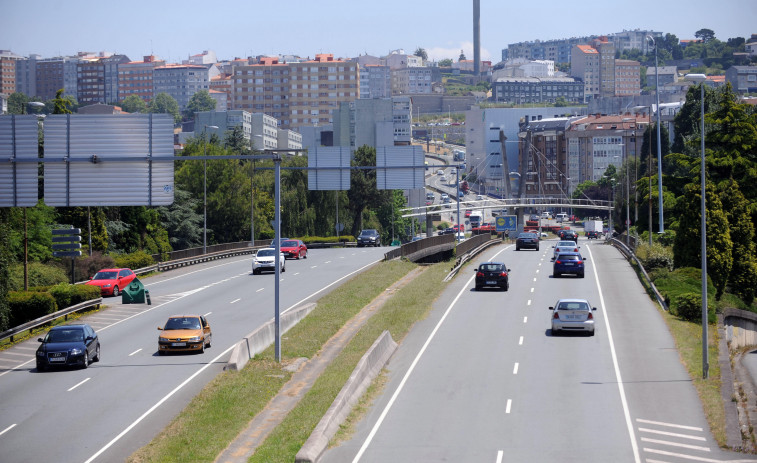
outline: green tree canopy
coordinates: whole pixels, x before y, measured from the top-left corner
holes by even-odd
[[[426,50],[423,48],[419,47],[415,50],[414,55],[420,57],[425,61],[429,60],[428,59],[428,56]]]
[[[370,204],[378,204],[379,200],[379,192],[376,185],[376,169],[361,169],[351,171],[351,187],[348,192],[349,206],[353,219],[352,230],[351,232],[353,236],[357,236],[363,227],[363,213]],[[364,145],[357,149],[351,164],[353,166],[362,166],[367,167],[376,165],[376,149],[369,146]]]
[[[168,114],[173,116],[175,124],[181,120],[181,117],[178,104],[176,100],[165,92],[158,93],[151,102],[149,108],[149,113]]]
[[[128,113],[147,113],[148,109],[147,104],[139,96],[135,95],[128,95],[120,104],[121,108]]]
[[[695,32],[695,37],[701,40],[702,40],[706,43],[714,39],[715,39],[715,32],[710,29],[704,28]]]
[[[61,88],[56,92],[56,96],[54,100],[54,108],[52,112],[54,114],[71,114],[72,112],[71,108],[76,106],[76,102],[69,96],[63,96],[65,89]]]
[[[452,59],[446,58],[448,59],[443,59],[438,62],[438,65],[441,67],[451,67],[453,62]]]
[[[198,112],[215,110],[217,101],[212,98],[207,90],[200,90],[191,96],[184,113],[185,120],[190,120],[194,118],[194,113]]]
[[[739,186],[732,178],[720,184],[720,197],[728,223],[732,244],[732,256],[733,264],[728,285],[746,304],[751,305],[757,291],[757,260],[755,254],[756,249],[755,242],[755,227],[749,214],[750,206],[749,202],[740,191]]]

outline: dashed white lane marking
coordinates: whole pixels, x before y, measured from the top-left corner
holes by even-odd
[[[141,348],[139,349],[138,349],[135,351],[129,354],[129,356],[132,356],[136,354],[142,350],[142,348]]]
[[[537,279],[538,278],[534,277],[533,281],[537,281]]]
[[[517,375],[519,367],[519,363],[516,362],[514,365],[513,372],[514,375]]]
[[[2,435],[16,426],[16,424],[14,423],[5,429],[1,431],[0,432],[0,436]]]
[[[681,438],[701,441],[706,441],[706,437],[688,435],[686,434],[675,433],[644,428],[639,428],[639,432],[644,432],[662,435],[673,437],[679,437]]]
[[[532,287],[531,290],[532,294],[534,292],[535,288]]]
[[[325,264],[331,263],[331,261],[325,261]]]
[[[501,449],[497,454],[496,463],[502,463],[503,459],[503,455],[504,453]]]
[[[313,269],[317,268],[317,265],[313,265],[315,266],[312,266],[309,268]]]
[[[537,275],[539,273],[539,269],[537,269],[536,271]]]
[[[79,383],[68,389],[68,393],[69,392],[75,389],[81,385],[85,383],[91,379],[92,378],[87,378],[85,379]]]
[[[204,316],[206,317],[210,315],[211,314],[213,313],[211,312],[213,311],[209,312],[203,315]]]
[[[512,400],[510,399],[507,400],[506,410],[506,414],[509,414],[511,410]]]
[[[525,316],[523,320],[523,323],[527,323],[527,316]]]
[[[519,341],[519,345],[522,345],[524,340],[524,337],[522,336],[520,336]]]
[[[295,275],[294,276],[301,274],[298,272],[293,274]]]
[[[235,304],[235,303],[240,301],[241,299],[239,298],[237,299],[236,299],[230,302],[230,304]]]
[[[264,290],[264,288],[259,288],[261,289],[256,290],[256,292],[260,292]]]
[[[528,306],[530,306],[532,301],[530,300],[528,300],[527,303]]]

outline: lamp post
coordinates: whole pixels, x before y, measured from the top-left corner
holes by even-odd
[[[253,181],[255,166],[255,159],[252,159],[251,166],[251,209],[251,246],[254,247],[255,234],[254,227],[254,186]],[[255,135],[252,137],[260,139],[260,143],[264,150],[263,135]],[[252,154],[255,154],[255,150],[256,151],[254,142],[251,138],[251,148]]]
[[[656,43],[653,37],[648,35],[647,38],[651,40],[654,46],[655,54],[655,79],[656,85],[655,89],[656,103],[656,115],[657,123],[656,123],[658,170],[658,197],[659,231],[660,234],[664,233],[663,210],[662,176],[661,151],[661,132],[659,92],[658,52],[657,51]]]
[[[701,140],[700,169],[701,189],[700,193],[701,251],[701,275],[702,309],[702,350],[703,378],[707,380],[709,367],[708,358],[708,340],[707,281],[706,229],[705,164],[705,115],[704,100],[705,96],[704,85],[706,78],[705,74],[686,74],[685,80],[699,83],[701,90],[700,96],[701,104],[700,114],[701,122],[701,131],[700,136]]]
[[[28,238],[27,215],[27,208],[25,207],[23,208],[24,216],[24,291],[28,291]],[[40,102],[32,101],[33,102],[28,102],[24,105],[22,105],[22,110],[25,115],[26,109],[27,105],[39,108],[40,107],[45,107],[44,103]],[[38,131],[40,127],[40,121],[43,119],[38,119]],[[91,251],[91,244],[90,246],[90,253]]]
[[[206,155],[207,143],[206,131],[208,128],[213,129],[218,129],[218,126],[210,125],[205,124],[203,131],[204,146],[203,153],[203,203],[204,207],[203,236],[203,254],[207,254],[207,160],[205,159]]]

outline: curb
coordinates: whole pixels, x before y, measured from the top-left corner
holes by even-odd
[[[397,348],[397,344],[392,338],[389,331],[384,331],[357,364],[350,377],[341,390],[330,407],[319,422],[295,458],[295,463],[313,463],[318,461],[328,446],[330,440],[336,433],[354,406]]]
[[[275,324],[274,319],[272,319],[243,338],[233,349],[228,362],[224,367],[224,370],[233,370],[238,371],[244,368],[247,362],[257,354],[268,348],[275,340]],[[280,316],[281,332],[282,335],[295,325],[315,308],[316,303],[309,303],[286,312]]]

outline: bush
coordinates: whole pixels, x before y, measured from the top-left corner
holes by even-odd
[[[314,243],[328,243],[347,242],[356,241],[355,237],[351,235],[339,235],[338,240],[336,236],[324,237],[311,236],[296,238],[303,241],[307,245]]]
[[[685,320],[693,322],[701,323],[702,309],[702,299],[700,293],[685,293],[676,297],[670,307],[671,313]],[[715,309],[713,305],[709,304],[707,308],[708,312],[708,323],[716,323],[716,318]]]
[[[104,255],[100,252],[95,252],[90,256],[83,257],[76,260],[76,266],[78,274],[87,280],[93,277],[99,270],[103,269],[117,267],[112,256]]]
[[[28,287],[41,286],[50,286],[70,281],[70,278],[65,269],[55,264],[44,264],[37,262],[28,262]],[[23,286],[24,276],[23,263],[11,265],[9,271],[10,276],[9,283],[9,291],[23,291]]]
[[[114,262],[116,267],[121,267],[128,268],[133,270],[154,265],[155,262],[152,256],[143,251],[139,251],[129,254],[123,254],[114,256]]]
[[[80,303],[100,297],[100,288],[92,285],[73,285],[62,283],[49,288],[48,292],[54,297],[57,307],[57,311]]]
[[[10,327],[14,327],[56,311],[56,302],[54,298],[50,293],[42,292],[17,292],[11,291],[8,296],[8,300],[10,308]]]
[[[673,270],[673,253],[671,248],[664,246],[656,242],[650,246],[646,243],[641,244],[636,248],[635,253],[646,270],[649,271],[656,269],[662,269]]]

